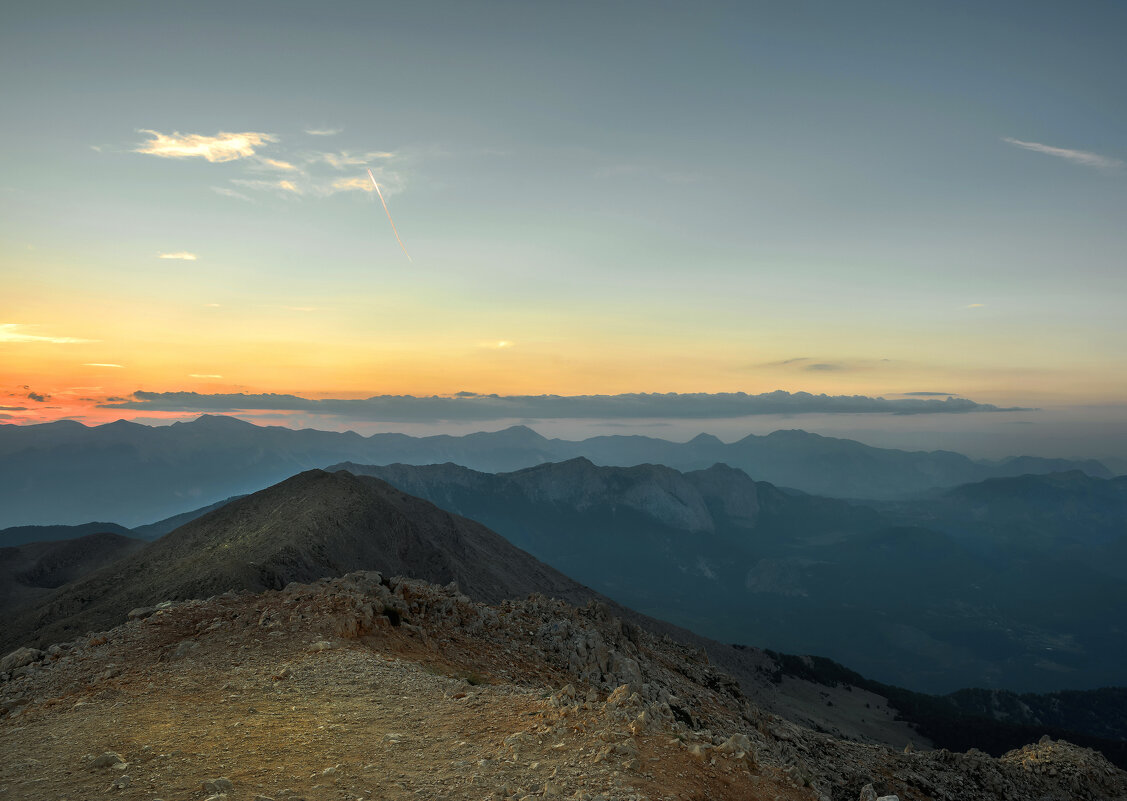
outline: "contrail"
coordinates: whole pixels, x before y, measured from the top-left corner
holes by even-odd
[[[370,168],[367,171],[384,208],[396,238],[402,249],[409,261],[413,262],[402,240],[399,235],[389,210],[378,185],[374,177]]]

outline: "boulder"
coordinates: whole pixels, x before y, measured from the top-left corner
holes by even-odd
[[[9,653],[0,660],[0,673],[9,672],[39,661],[44,658],[44,652],[38,649],[25,647],[22,647]]]

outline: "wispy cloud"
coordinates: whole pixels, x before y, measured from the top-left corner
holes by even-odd
[[[84,363],[83,366],[86,366],[100,368],[112,368],[123,369],[124,366],[120,364],[110,363]]]
[[[330,185],[331,192],[350,191],[357,191],[372,192],[373,188],[371,182],[367,179],[356,177],[358,178],[343,178],[334,180]]]
[[[99,340],[71,337],[67,337],[40,335],[28,333],[21,329],[34,328],[39,326],[11,323],[0,324],[0,343],[40,343],[63,344],[77,344],[95,342]]]
[[[333,136],[339,134],[342,129],[306,129],[305,133],[309,135],[318,136]]]
[[[189,377],[193,378],[202,379],[220,379],[224,376],[217,374],[189,374]]]
[[[270,191],[294,194],[299,195],[303,194],[302,190],[293,182],[289,180],[281,180],[273,181],[269,180],[247,179],[232,179],[232,183],[249,189],[261,191]]]
[[[378,396],[365,399],[309,399],[285,394],[207,394],[192,392],[151,392],[138,390],[128,402],[100,404],[104,408],[183,412],[294,411],[337,416],[345,419],[389,422],[472,421],[515,419],[715,419],[780,414],[944,414],[982,412],[1032,411],[1021,407],[1004,408],[960,398],[937,399],[815,395],[808,393],[779,391],[755,395],[743,393],[646,394],[562,396],[552,395],[526,396],[481,395],[464,391],[454,396]]]
[[[369,165],[375,162],[391,159],[395,157],[394,153],[383,151],[374,151],[362,153],[353,153],[349,151],[339,151],[337,152],[322,152],[313,155],[312,160],[320,160],[338,170],[342,170]]]
[[[233,189],[222,187],[216,187],[214,186],[210,188],[216,193],[228,197],[248,202],[254,203],[255,201],[251,198]]]
[[[982,308],[986,305],[982,303],[970,303],[962,308],[971,309]]]
[[[1061,158],[1080,165],[1104,169],[1115,169],[1123,166],[1124,162],[1118,159],[1113,158],[1086,151],[1056,147],[1034,142],[1030,142],[1007,137],[1003,137],[1002,141],[1031,151]]]
[[[275,169],[286,171],[298,171],[297,167],[291,163],[281,160],[266,158],[261,158],[259,163],[264,166]]]
[[[905,396],[914,397],[949,397],[957,395],[959,393],[927,391],[915,391],[913,392],[899,393]]]
[[[493,341],[487,341],[478,343],[478,347],[490,349],[506,349],[514,347],[515,343],[507,340],[495,340]]]
[[[135,148],[134,152],[166,158],[192,158],[201,157],[210,162],[225,162],[255,156],[255,148],[277,141],[276,137],[269,134],[253,132],[232,133],[221,132],[214,136],[208,136],[175,132],[167,135],[150,129],[140,129],[141,133],[147,133],[153,138]]]
[[[198,260],[197,254],[185,251],[162,253],[158,254],[159,259],[181,260],[194,261]]]

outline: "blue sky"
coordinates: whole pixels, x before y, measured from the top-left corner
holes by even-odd
[[[378,394],[804,391],[879,396],[940,389],[1001,406],[1116,408],[1127,394],[1127,329],[1121,321],[1127,247],[1127,107],[1122,98],[1127,7],[1113,3],[236,3],[179,5],[27,3],[4,11],[0,72],[5,121],[0,137],[0,266],[8,289],[0,305],[3,386],[56,393],[93,385],[106,397],[134,392],[275,392],[341,398]],[[250,154],[224,161],[140,153],[159,137],[217,137],[222,133],[261,134]],[[414,261],[407,262],[365,181],[371,167]]]

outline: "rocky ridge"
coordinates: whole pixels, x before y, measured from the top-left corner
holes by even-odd
[[[764,712],[745,698],[734,681],[711,665],[704,653],[621,620],[598,601],[579,607],[538,596],[491,605],[473,602],[456,588],[363,572],[258,594],[242,593],[135,609],[125,625],[41,650],[23,648],[0,661],[0,798],[81,798],[109,794],[120,798],[301,799],[433,798],[714,799],[763,798],[845,801],[895,795],[901,800],[1127,799],[1127,777],[1095,752],[1048,740],[993,759],[984,754],[892,749],[837,740]]]

